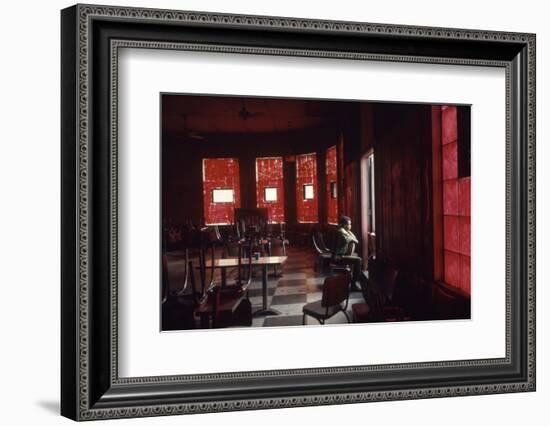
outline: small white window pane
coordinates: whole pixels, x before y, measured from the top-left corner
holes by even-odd
[[[278,197],[277,196],[277,188],[270,188],[266,187],[264,190],[264,197],[266,202],[276,202]]]
[[[303,186],[304,190],[304,199],[306,200],[310,200],[314,198],[313,184],[307,184]]]
[[[232,203],[234,200],[234,193],[233,189],[213,189],[212,193],[213,195],[213,202],[216,203]]]
[[[330,183],[331,193],[331,198],[336,199],[337,197],[337,183],[333,181]]]

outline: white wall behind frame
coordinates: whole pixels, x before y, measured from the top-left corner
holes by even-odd
[[[0,146],[0,193],[4,208],[0,212],[0,316],[2,331],[1,371],[2,422],[11,425],[68,425],[74,423],[59,416],[59,180],[59,9],[74,4],[70,0],[30,1],[2,4],[3,23],[0,27],[3,65],[0,71],[1,107]],[[550,335],[549,296],[546,283],[550,282],[550,229],[545,218],[550,217],[550,168],[545,165],[550,159],[549,129],[550,95],[547,76],[550,75],[550,29],[547,22],[547,3],[536,0],[513,1],[509,0],[442,2],[438,0],[363,2],[353,0],[317,1],[185,0],[100,0],[102,4],[229,12],[392,23],[533,32],[537,32],[537,109],[539,119],[537,123],[537,192],[537,257],[537,336],[537,393],[514,394],[362,404],[189,416],[102,421],[100,425],[161,425],[216,426],[221,423],[246,425],[279,426],[283,424],[307,424],[313,417],[318,425],[332,425],[358,421],[373,424],[406,424],[412,426],[460,426],[477,424],[483,419],[499,426],[515,426],[519,424],[543,425],[547,423],[550,394],[550,369],[548,365]],[[29,239],[21,236],[31,228],[40,253],[29,252]],[[22,297],[25,301],[26,314],[22,314]]]

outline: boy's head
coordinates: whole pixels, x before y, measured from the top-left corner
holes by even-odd
[[[339,221],[339,225],[343,227],[343,228],[347,230],[351,230],[351,218],[350,218],[346,216],[341,216],[340,220]]]

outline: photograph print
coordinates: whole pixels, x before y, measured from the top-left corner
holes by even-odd
[[[160,277],[161,331],[259,327],[324,326],[387,322],[470,320],[470,280],[470,105],[371,102],[367,101],[229,96],[161,93],[161,236]]]

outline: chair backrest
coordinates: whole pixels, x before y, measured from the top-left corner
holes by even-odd
[[[189,249],[185,247],[184,254],[185,252],[184,259],[184,272],[183,281],[179,290],[178,289],[176,295],[180,296],[185,294],[188,288],[190,271],[189,270]]]
[[[198,306],[204,298],[205,297],[203,293],[202,292],[202,287],[200,290],[197,288],[195,274],[195,270],[193,266],[193,261],[189,260],[188,263],[188,270],[190,271],[189,276],[191,288],[191,293],[196,306]]]
[[[162,304],[166,302],[168,298],[170,288],[169,284],[168,269],[167,255],[164,253],[162,253],[162,296],[161,294],[162,300]]]
[[[318,244],[321,249],[322,250],[328,252],[330,251],[327,246],[325,242],[323,234],[321,232],[317,232],[317,240]]]
[[[238,227],[239,234],[239,238],[243,238],[258,235],[265,237],[267,232],[268,216],[267,208],[236,208],[234,211],[235,222]]]
[[[318,254],[322,254],[323,252],[319,246],[317,241],[315,233],[313,233],[312,236],[313,245],[315,249]]]
[[[286,256],[286,240],[280,237],[275,237],[270,239],[271,247],[271,255],[275,256],[279,255]]]
[[[252,278],[252,267],[253,247],[252,239],[248,241],[244,241],[239,244],[238,271],[238,277],[237,281],[241,288],[246,289],[251,284]],[[246,271],[247,275],[245,278],[244,271]]]
[[[352,277],[350,273],[346,271],[346,273],[334,276],[327,277],[324,282],[322,299],[321,303],[322,307],[328,307],[337,305],[347,300],[349,296],[349,287]]]
[[[391,295],[392,299],[396,289],[396,285],[398,280],[399,274],[399,270],[392,268],[387,268],[384,273],[384,282],[383,284],[387,295]]]
[[[201,244],[199,255],[199,264],[201,285],[201,289],[203,293],[204,293],[214,286],[214,278],[215,270],[212,266],[215,261],[215,249],[212,243],[208,248]],[[211,267],[209,268],[206,267],[206,261],[210,261]],[[207,282],[207,275],[208,271],[210,275],[208,283]]]

